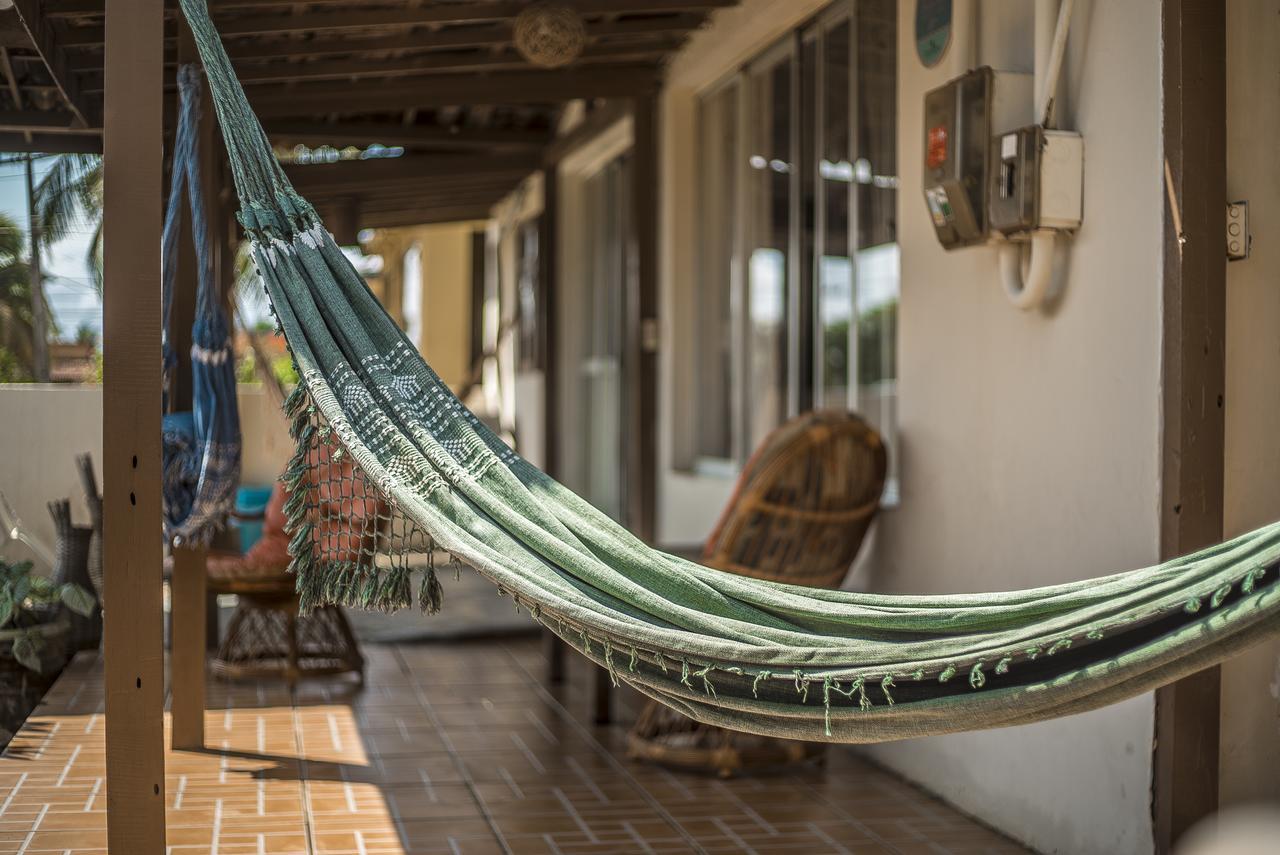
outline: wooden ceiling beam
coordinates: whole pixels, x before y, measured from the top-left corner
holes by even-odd
[[[35,133],[25,134],[20,131],[14,132],[7,128],[0,130],[0,151],[11,152],[34,152],[54,154],[71,153],[102,153],[102,135],[60,133]]]
[[[443,206],[427,208],[415,208],[389,212],[360,212],[360,223],[363,228],[402,228],[415,226],[489,219],[492,204],[473,204],[457,206]]]
[[[315,188],[330,192],[337,192],[335,188],[352,187],[358,189],[382,182],[400,184],[427,179],[458,182],[504,174],[524,175],[540,167],[541,159],[535,155],[512,154],[504,156],[481,156],[471,155],[391,158],[363,161],[344,161],[331,164],[285,165],[285,173],[297,188]]]
[[[366,146],[374,143],[407,147],[510,148],[529,148],[540,149],[552,141],[551,131],[406,125],[388,122],[339,123],[273,121],[266,123],[266,131],[273,141],[342,147],[348,145]]]
[[[553,104],[576,98],[630,97],[654,92],[660,87],[661,73],[659,67],[646,65],[620,66],[553,71],[497,72],[485,74],[440,74],[427,81],[405,81],[373,86],[368,81],[357,83],[317,83],[292,86],[254,87],[249,92],[250,102],[259,116],[265,118],[322,114],[368,113],[463,104]]]
[[[209,7],[223,36],[253,35],[257,33],[319,31],[323,29],[412,26],[481,22],[516,18],[528,4],[520,0],[459,0],[454,3],[429,4],[410,9],[370,9],[349,0],[309,0],[307,6],[333,6],[339,10],[302,13],[282,12],[300,4],[295,0],[211,0]],[[645,14],[721,9],[738,4],[740,0],[577,0],[576,11],[589,18],[601,15]],[[105,0],[45,0],[47,17],[82,20],[102,18]],[[243,14],[271,9],[283,10],[274,14]],[[177,16],[177,3],[172,3],[173,14]]]
[[[75,116],[75,123],[83,127],[96,124],[96,111],[91,108],[89,102],[82,94],[77,77],[69,71],[60,35],[45,16],[41,0],[16,0],[13,8],[30,39],[32,47],[39,55],[63,100]]]
[[[512,31],[508,26],[497,25],[490,27],[445,29],[433,32],[359,38],[339,37],[298,40],[241,41],[226,45],[232,61],[325,56],[457,48],[500,47],[513,45]],[[627,39],[686,33],[700,27],[705,21],[705,14],[680,14],[666,17],[592,23],[587,26],[588,37],[596,42],[613,43],[613,39]]]
[[[403,77],[463,70],[476,71],[525,71],[534,68],[522,57],[513,53],[462,56],[439,54],[383,60],[343,61],[277,65],[237,68],[237,75],[242,84],[249,85],[268,83],[317,80],[345,80],[375,77]],[[664,55],[679,48],[681,40],[668,38],[660,41],[621,48],[605,45],[588,47],[574,65],[596,65],[612,63],[657,63]]]
[[[31,131],[43,133],[74,133],[83,134],[90,130],[77,125],[77,119],[74,113],[66,111],[18,110],[0,110],[0,131]]]

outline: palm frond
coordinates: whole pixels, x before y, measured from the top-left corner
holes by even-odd
[[[0,268],[7,267],[21,260],[27,249],[27,241],[26,232],[20,228],[11,215],[0,212]]]
[[[58,157],[50,169],[37,184],[34,191],[34,207],[41,226],[41,243],[48,247],[68,236],[76,225],[84,221],[100,222],[102,209],[102,157],[96,154],[66,154]]]
[[[98,217],[95,223],[93,232],[86,252],[85,261],[92,284],[99,296],[103,294],[103,225],[101,217]]]

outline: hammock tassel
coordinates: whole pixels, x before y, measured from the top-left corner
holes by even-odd
[[[613,659],[613,649],[610,641],[606,638],[604,642],[604,659],[607,672],[612,686],[616,688],[620,685]]]
[[[824,721],[824,734],[828,737],[832,736],[830,717],[830,695],[833,685],[838,688],[839,682],[828,676],[824,678],[823,691]]]
[[[1014,659],[1010,656],[1005,656],[999,660],[995,668],[995,673],[998,675],[1004,675],[1008,673],[1010,665]]]
[[[714,666],[709,664],[693,674],[702,678],[704,689],[704,693],[713,698],[718,697],[713,685],[709,679],[709,673],[713,670]]]
[[[1231,592],[1231,585],[1228,584],[1221,587],[1213,593],[1210,602],[1211,608],[1218,608],[1221,604]]]
[[[939,674],[938,681],[940,683],[945,683],[955,676],[957,670],[955,664],[948,664],[944,670]]]
[[[973,667],[970,672],[969,681],[971,688],[976,689],[982,688],[986,682],[986,677],[983,671],[983,661],[979,661]]]
[[[440,611],[443,603],[443,590],[436,573],[434,567],[429,567],[423,572],[423,576],[419,590],[419,607],[425,614],[434,614]]]
[[[1252,593],[1257,582],[1261,580],[1266,574],[1266,567],[1258,566],[1250,569],[1243,578],[1241,586],[1242,592],[1247,595]]]
[[[408,568],[403,566],[398,566],[385,575],[379,598],[382,610],[388,611],[408,606],[411,601],[411,583]]]
[[[753,697],[758,698],[758,689],[761,682],[768,679],[772,676],[772,672],[768,671],[760,671],[755,675],[752,686]]]
[[[892,674],[886,674],[880,683],[881,689],[889,706],[894,706],[894,700],[889,690],[896,687]]]

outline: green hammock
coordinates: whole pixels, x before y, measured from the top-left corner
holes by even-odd
[[[303,379],[285,406],[299,448],[285,477],[295,570],[304,607],[329,602],[390,609],[412,604],[407,555],[429,542],[479,571],[573,647],[640,691],[706,723],[770,735],[842,742],[870,742],[1032,722],[1091,709],[1141,693],[1227,658],[1248,645],[1280,632],[1280,524],[1160,566],[1034,590],[951,596],[888,596],[813,589],[754,580],[716,571],[649,548],[614,522],[515,454],[471,414],[422,360],[285,177],[244,95],[202,0],[182,0],[208,75],[242,206],[240,216],[276,317]],[[334,509],[356,505],[377,512],[354,515],[345,535],[333,535]],[[426,609],[439,607],[440,585],[429,567],[418,598]]]

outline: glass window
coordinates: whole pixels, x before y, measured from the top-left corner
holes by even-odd
[[[541,283],[539,273],[539,233],[537,220],[528,220],[519,226],[515,239],[517,282],[518,316],[518,365],[523,372],[542,368],[542,351],[540,313],[542,309]]]
[[[896,417],[896,343],[899,270],[896,225],[896,3],[892,0],[845,0],[699,98],[697,113],[698,247],[699,288],[693,303],[691,354],[696,366],[688,397],[695,468],[710,458],[744,461],[770,430],[804,407],[860,411],[894,446]]]
[[[793,63],[790,54],[752,70],[749,76],[750,104],[748,140],[747,253],[746,333],[745,424],[745,453],[749,454],[787,415],[788,287],[788,262],[791,243],[793,166],[792,139],[793,123],[791,81]]]
[[[900,290],[899,254],[896,217],[897,175],[896,152],[896,76],[897,12],[894,0],[858,0],[854,20],[858,36],[854,84],[856,111],[856,157],[853,164],[856,193],[856,366],[858,389],[855,406],[881,433],[891,450],[896,449],[897,395],[897,312]],[[896,489],[897,455],[891,454],[890,490]]]
[[[696,433],[695,456],[700,459],[727,459],[733,456],[732,434],[733,322],[733,260],[738,220],[739,162],[737,152],[740,89],[735,80],[700,98],[697,116],[697,156],[699,187],[698,227],[699,279],[694,302],[696,338],[693,351],[698,417],[693,423]]]
[[[423,300],[422,255],[420,246],[415,242],[404,254],[402,261],[402,286],[401,309],[403,324],[406,334],[415,347],[422,349],[422,308]]]

